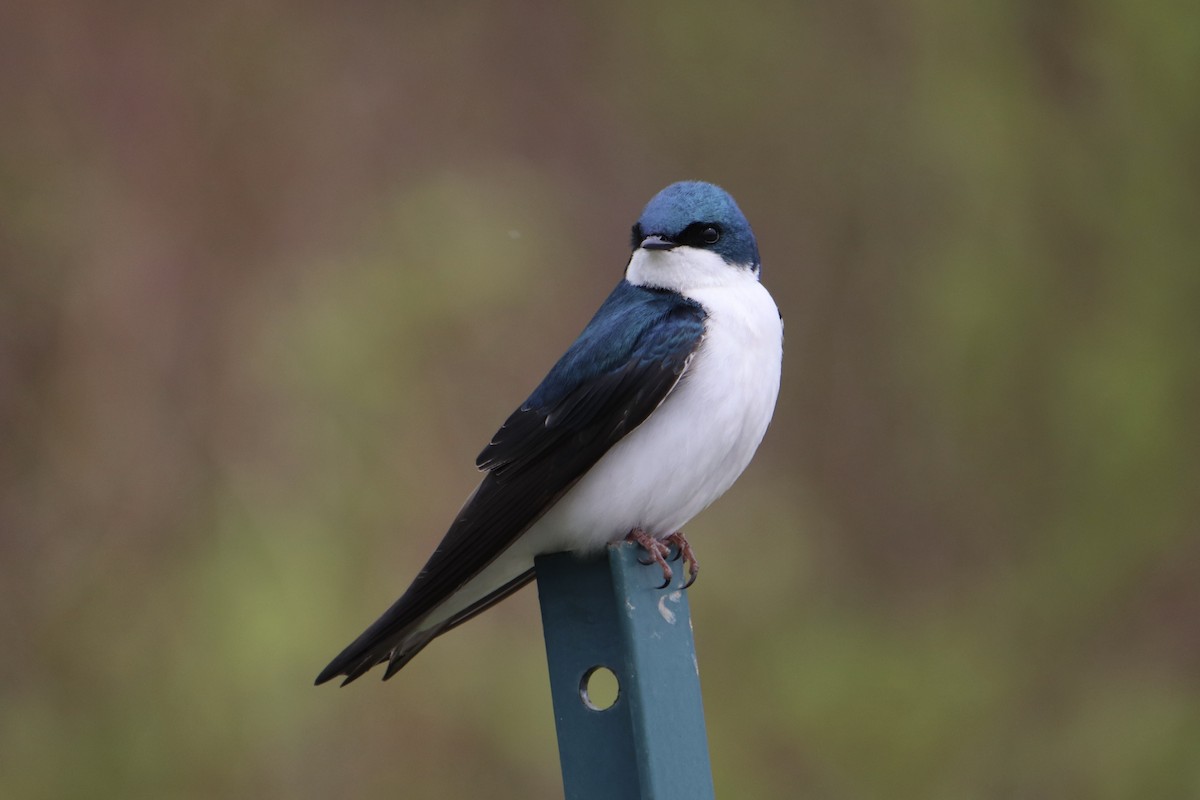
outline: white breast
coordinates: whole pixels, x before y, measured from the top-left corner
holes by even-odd
[[[635,527],[660,538],[672,534],[724,493],[745,469],[765,434],[778,395],[782,352],[782,324],[775,303],[751,270],[732,267],[713,253],[682,247],[669,251],[636,251],[627,271],[628,281],[673,289],[700,303],[707,312],[705,337],[677,386],[649,418],[610,449],[587,474],[517,541],[428,618],[422,629],[448,618],[531,568],[536,555],[569,550],[592,551],[623,538]]]
[[[624,537],[635,526],[659,538],[675,532],[727,490],[747,466],[762,439],[772,415],[779,389],[783,326],[771,296],[749,269],[732,267],[714,254],[689,248],[663,252],[637,251],[627,273],[629,281],[669,287],[700,303],[707,312],[705,337],[675,390],[644,423],[617,443],[535,527],[536,539],[544,537],[562,549],[593,549]]]

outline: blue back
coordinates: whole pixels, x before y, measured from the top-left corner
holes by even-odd
[[[634,285],[622,280],[601,306],[579,337],[553,367],[522,407],[529,408],[545,408],[556,405],[568,394],[582,384],[633,362],[687,358],[704,331],[704,312],[698,304],[676,293]]]

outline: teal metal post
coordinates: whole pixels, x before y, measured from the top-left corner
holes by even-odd
[[[682,562],[673,562],[675,576],[671,586],[658,590],[663,575],[657,566],[638,563],[643,551],[637,545],[623,544],[585,561],[567,553],[538,557],[536,570],[566,800],[611,800],[621,798],[705,800],[714,796],[698,673]],[[584,690],[589,674],[599,666],[614,672],[619,686],[616,702],[601,711],[593,706]]]

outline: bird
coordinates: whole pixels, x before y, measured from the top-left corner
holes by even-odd
[[[625,540],[637,542],[663,571],[665,588],[672,579],[667,557],[682,558],[693,582],[700,568],[681,528],[728,489],[752,460],[773,415],[780,384],[784,324],[775,302],[762,283],[760,254],[750,224],[730,194],[712,183],[681,180],[654,194],[631,229],[631,253],[623,277],[577,338],[518,409],[510,415],[478,456],[475,466],[485,474],[405,593],[320,673],[316,685],[344,675],[343,686],[385,662],[384,680],[393,676],[436,637],[460,625],[520,589],[534,578],[536,556],[567,551],[584,556]]]

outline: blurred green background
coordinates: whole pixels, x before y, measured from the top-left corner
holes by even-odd
[[[717,791],[724,798],[1200,798],[1200,16],[1186,3],[881,0],[795,4],[228,2],[19,2],[0,5],[0,754],[2,798],[421,797],[553,798],[561,793],[536,598],[531,589],[436,643],[392,682],[313,689],[315,673],[403,590],[476,480],[474,455],[566,346],[622,273],[629,227],[650,195],[672,180],[701,177],[729,188],[756,227],[771,289],[787,322],[783,389],[773,428],[742,483],[688,528],[706,570],[692,597]]]

